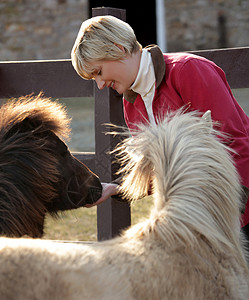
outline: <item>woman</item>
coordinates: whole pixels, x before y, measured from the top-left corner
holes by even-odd
[[[246,115],[233,96],[223,71],[211,61],[201,57],[186,53],[171,53],[163,54],[158,46],[143,48],[137,40],[133,30],[128,24],[112,16],[101,16],[92,18],[84,22],[80,29],[71,53],[73,66],[79,75],[85,79],[95,79],[99,89],[106,87],[114,88],[118,93],[123,94],[123,103],[125,120],[129,128],[136,128],[136,124],[147,121],[155,122],[169,110],[176,110],[184,106],[186,110],[197,110],[201,112],[211,111],[213,121],[217,121],[219,130],[230,135],[229,146],[238,153],[233,155],[244,191],[243,199],[246,204],[249,192],[249,119]],[[112,183],[103,185],[103,195],[96,205],[102,202],[110,196],[118,193],[118,185]],[[242,225],[249,233],[249,205],[246,205],[242,218]]]

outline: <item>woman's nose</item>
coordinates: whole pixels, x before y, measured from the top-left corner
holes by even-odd
[[[105,86],[105,81],[99,78],[96,78],[95,80],[97,84],[98,88],[98,89],[102,90]]]

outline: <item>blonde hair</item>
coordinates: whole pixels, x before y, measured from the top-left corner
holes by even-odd
[[[85,79],[93,79],[92,73],[94,70],[91,64],[91,62],[103,60],[119,60],[126,56],[136,52],[143,48],[137,40],[134,32],[130,25],[123,21],[113,16],[97,16],[89,19],[83,22],[79,31],[71,52],[72,64],[78,74]],[[117,45],[120,45],[124,48],[125,52],[120,49]]]

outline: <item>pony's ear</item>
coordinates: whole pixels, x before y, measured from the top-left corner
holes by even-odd
[[[209,110],[207,111],[203,114],[202,119],[206,120],[209,124],[212,120],[211,119],[211,111]]]
[[[205,112],[202,116],[202,120],[204,120],[209,127],[209,133],[211,133],[213,127],[212,126],[211,111],[209,110]]]

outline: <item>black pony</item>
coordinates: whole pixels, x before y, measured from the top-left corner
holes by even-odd
[[[33,237],[39,237],[43,236],[44,221],[46,212],[57,216],[57,212],[81,207],[95,202],[101,196],[102,186],[97,176],[71,154],[63,140],[69,136],[69,120],[62,105],[41,95],[35,96],[22,97],[17,100],[10,100],[0,108],[0,235],[19,237],[25,235]]]

